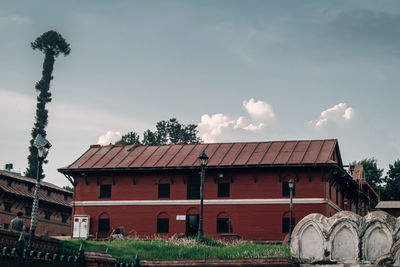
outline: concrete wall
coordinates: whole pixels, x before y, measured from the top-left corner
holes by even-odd
[[[343,263],[362,264],[369,264],[373,263],[379,266],[399,266],[400,262],[400,218],[396,218],[383,211],[376,211],[368,214],[363,218],[354,213],[347,211],[342,211],[329,218],[321,214],[310,214],[297,224],[293,232],[292,238],[291,249],[292,257],[300,262],[307,263],[322,261],[335,261]]]

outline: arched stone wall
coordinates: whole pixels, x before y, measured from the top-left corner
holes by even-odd
[[[292,258],[303,263],[310,263],[318,261],[336,261],[340,263],[370,264],[375,262],[376,266],[384,266],[389,262],[393,262],[395,266],[400,266],[400,243],[399,236],[400,216],[398,220],[385,212],[379,211],[373,212],[368,214],[363,218],[354,213],[347,211],[337,213],[333,217],[327,218],[320,214],[311,214],[302,219],[296,226],[293,232],[291,246]]]
[[[357,232],[352,225],[347,223],[343,223],[343,224],[337,227],[331,236],[331,246],[332,256],[331,256],[333,260],[342,261],[351,261],[356,262],[358,259],[358,251],[359,253],[358,244],[358,240],[359,240]]]
[[[391,231],[382,223],[377,222],[373,224],[366,228],[363,239],[363,259],[367,261],[373,262],[378,258],[390,252],[392,246],[393,240]]]

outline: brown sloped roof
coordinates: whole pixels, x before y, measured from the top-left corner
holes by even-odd
[[[33,190],[29,191],[26,186],[19,186],[18,183],[9,185],[5,184],[0,184],[0,190],[8,193],[34,199],[34,187],[36,180],[28,177],[22,176],[18,174],[4,170],[0,170],[0,176],[6,177],[10,178],[15,181],[25,185],[29,183],[32,184]],[[59,205],[71,207],[71,203],[70,203],[62,197],[52,197],[52,194],[48,195],[46,191],[42,190],[40,192],[40,200]],[[51,188],[51,191],[56,191],[57,193],[70,195],[72,198],[72,192],[47,182],[41,181],[41,188],[48,190]]]
[[[308,140],[286,141],[256,142],[224,143],[213,143],[164,145],[156,146],[132,145],[108,145],[104,146],[96,145],[92,145],[82,156],[69,166],[59,169],[60,172],[84,169],[117,169],[176,168],[195,167],[199,166],[198,156],[204,151],[209,156],[208,167],[249,166],[284,165],[336,164],[341,161],[337,142],[336,138],[326,140]],[[336,148],[337,162],[332,160],[332,156]]]

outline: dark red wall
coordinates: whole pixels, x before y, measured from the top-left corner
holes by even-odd
[[[326,178],[328,170],[321,171],[320,169],[314,171],[298,169],[294,171],[240,171],[232,172],[222,171],[224,178],[218,178],[218,172],[212,171],[207,171],[205,186],[205,199],[224,199],[217,197],[218,180],[230,183],[230,197],[225,199],[290,199],[282,196],[282,182],[294,177],[296,181],[296,190],[294,199],[301,198],[329,198],[329,186]],[[179,174],[175,173],[131,175],[120,175],[114,174],[114,178],[110,175],[103,176],[87,174],[86,178],[74,177],[77,181],[76,192],[76,201],[138,200],[158,200],[158,183],[170,183],[170,200],[187,200],[187,176],[199,174],[197,172]],[[204,230],[206,235],[218,238],[216,231],[217,215],[222,212],[228,214],[232,224],[233,232],[248,240],[282,240],[286,234],[282,233],[282,217],[289,212],[289,204],[267,204],[213,205],[209,204],[204,206]],[[157,215],[162,212],[167,213],[169,218],[169,236],[178,233],[185,233],[185,221],[176,221],[176,215],[185,215],[189,209],[193,208],[199,210],[199,205],[183,205],[131,206],[114,206],[88,207],[76,206],[74,213],[80,215],[91,215],[90,233],[96,235],[99,215],[105,212],[109,215],[111,228],[123,226],[127,232],[132,231],[141,236],[155,236],[157,225]],[[329,216],[334,214],[336,210],[327,204],[294,204],[294,216],[297,223],[306,215],[316,212]],[[99,199],[100,184],[112,184],[111,199]],[[333,186],[331,202],[336,203],[336,192]],[[341,194],[339,194],[338,206],[342,207]]]

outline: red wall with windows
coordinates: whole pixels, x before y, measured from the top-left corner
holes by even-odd
[[[297,224],[306,215],[317,212],[329,216],[337,212],[338,208],[342,208],[341,193],[338,194],[339,199],[336,207],[336,188],[332,186],[332,194],[331,204],[323,203],[296,203],[296,199],[323,199],[329,202],[329,184],[327,180],[329,169],[313,168],[281,168],[283,169],[224,170],[206,170],[205,193],[204,200],[238,199],[242,200],[265,199],[282,201],[289,200],[288,196],[282,196],[282,183],[294,178],[296,182],[293,211],[293,216]],[[198,171],[184,172],[165,171],[161,173],[123,174],[112,174],[108,175],[104,173],[97,175],[90,173],[85,176],[74,177],[77,183],[75,190],[75,201],[101,201],[136,200],[182,200],[184,204],[187,199],[187,185],[189,177],[199,177]],[[186,233],[186,220],[177,220],[176,215],[199,214],[199,205],[188,204],[168,205],[151,205],[78,206],[74,207],[74,214],[81,215],[90,215],[90,234],[95,235],[98,231],[98,219],[109,217],[110,229],[123,226],[126,232],[142,236],[154,236],[157,231],[157,218],[169,219],[168,234],[159,234],[163,236],[170,236],[176,233]],[[244,239],[253,240],[283,240],[286,234],[282,232],[282,220],[289,217],[289,203],[284,204],[205,204],[204,209],[204,234],[217,238],[221,237],[217,232],[217,219],[219,215],[228,216],[231,223],[233,233],[238,234]],[[158,198],[158,184],[170,184],[170,198]],[[218,197],[218,182],[229,183],[229,197]],[[100,185],[111,184],[111,198],[100,198]],[[218,176],[222,173],[223,177]]]

